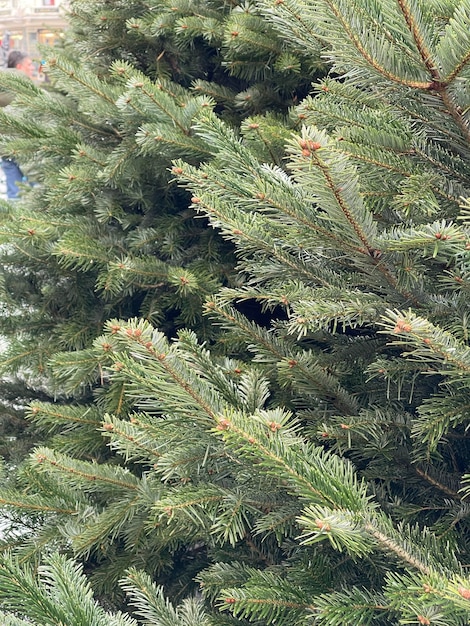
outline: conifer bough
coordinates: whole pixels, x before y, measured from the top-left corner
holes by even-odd
[[[470,621],[468,431],[470,365],[468,284],[470,245],[469,211],[470,1],[259,0],[250,4],[134,2],[124,43],[116,36],[127,8],[119,2],[116,21],[104,26],[87,2],[73,3],[88,33],[96,29],[106,52],[90,64],[101,71],[117,59],[105,81],[84,71],[79,77],[90,89],[79,109],[81,126],[93,108],[112,150],[80,148],[112,188],[152,207],[142,163],[173,178],[172,193],[207,224],[197,232],[231,243],[238,259],[228,284],[208,278],[206,263],[192,265],[175,247],[170,269],[166,257],[154,264],[146,228],[138,229],[125,245],[146,252],[117,259],[108,247],[94,252],[90,240],[60,239],[61,248],[39,245],[56,225],[41,225],[31,236],[43,259],[57,258],[57,267],[89,275],[89,260],[100,268],[92,288],[123,297],[129,308],[106,305],[104,330],[82,346],[57,352],[45,361],[64,392],[64,403],[34,402],[31,418],[54,436],[33,453],[20,478],[27,489],[5,490],[1,497],[11,515],[32,527],[29,540],[1,560],[0,573],[7,581],[25,579],[22,587],[6,582],[0,595],[0,604],[11,623],[125,623],[311,626],[416,624],[462,626]],[[199,305],[207,295],[204,317],[198,312],[192,329],[179,329],[144,308],[135,314],[131,305],[137,289],[131,274],[150,299],[163,283],[183,303],[196,292]],[[90,223],[89,232],[113,240],[95,178],[81,165],[78,174],[65,166],[58,177],[75,212],[89,206],[102,221]],[[130,596],[129,614],[103,615],[77,565],[59,555],[48,556],[38,573],[18,563],[46,546],[83,560],[97,595],[118,606],[117,581]],[[331,71],[288,108],[280,78],[318,67],[320,50]],[[197,62],[210,50],[217,51],[212,71],[227,71],[237,82],[219,87],[196,73]],[[136,71],[149,49],[165,40],[152,70]],[[131,228],[132,218],[115,203],[105,203],[124,230]],[[66,92],[78,77],[64,71],[56,84]],[[173,79],[185,61],[178,87],[163,79],[161,61]],[[50,190],[42,206],[57,209],[59,193]],[[224,37],[217,36],[218,10],[226,10]],[[240,82],[252,77],[257,83],[242,91]],[[19,250],[22,233],[8,234]],[[267,109],[281,93],[285,103]],[[96,3],[105,18],[109,4]]]

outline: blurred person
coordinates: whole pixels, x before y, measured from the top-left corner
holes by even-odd
[[[1,166],[6,179],[7,197],[10,200],[18,199],[19,193],[18,183],[27,180],[17,163],[10,157],[4,156],[1,160]],[[31,58],[25,53],[19,50],[12,50],[8,56],[6,71],[11,71],[20,72],[32,80],[34,68]],[[0,106],[7,106],[13,99],[12,94],[5,92],[0,94]]]

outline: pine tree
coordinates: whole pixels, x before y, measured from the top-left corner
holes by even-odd
[[[14,107],[0,111],[1,150],[17,159],[35,186],[24,188],[21,203],[1,203],[1,335],[7,338],[8,349],[2,349],[1,371],[2,423],[5,434],[2,450],[5,456],[4,487],[13,486],[12,470],[31,443],[50,438],[50,445],[84,460],[117,462],[97,430],[106,410],[125,415],[129,403],[118,388],[105,395],[107,375],[97,363],[91,346],[108,318],[140,315],[156,324],[170,336],[182,325],[197,328],[199,336],[212,337],[217,329],[200,313],[205,296],[236,280],[232,247],[191,210],[189,196],[175,184],[170,159],[183,157],[193,164],[212,158],[203,140],[196,138],[190,126],[198,110],[215,104],[217,113],[233,126],[250,114],[271,109],[273,120],[285,118],[289,107],[306,93],[311,78],[325,67],[317,55],[304,55],[284,42],[253,6],[224,3],[86,2],[76,0],[71,3],[69,32],[61,50],[44,50],[44,69],[49,81],[44,89],[9,74],[0,75],[2,87],[15,93]],[[22,507],[9,509],[12,531],[6,537],[15,544],[20,531],[32,540],[26,552],[59,540],[54,523],[49,527],[53,514],[75,511],[76,497],[68,488],[59,494],[26,467],[18,478],[18,486],[29,494]],[[22,409],[33,399],[46,403],[28,436],[23,433]],[[154,557],[151,571],[168,568],[173,560],[172,550]],[[19,505],[15,494],[3,493],[1,503]],[[98,557],[100,564],[115,563],[112,553]],[[56,362],[61,375],[52,376],[51,363]],[[39,540],[31,528],[45,527]],[[110,585],[124,569],[119,563]],[[141,552],[143,562],[150,554],[143,545]],[[265,45],[259,46],[262,29]]]
[[[311,94],[290,110],[289,120],[268,113],[244,118],[239,130],[210,106],[200,107],[191,120],[192,140],[203,144],[211,158],[192,161],[185,154],[174,160],[172,175],[192,194],[192,208],[236,248],[238,282],[218,289],[206,299],[206,319],[224,332],[208,343],[198,330],[179,330],[175,338],[155,327],[158,320],[115,316],[88,350],[56,354],[50,362],[56,378],[69,392],[100,371],[104,386],[95,406],[84,410],[35,402],[30,411],[38,423],[56,430],[61,422],[88,422],[90,431],[99,429],[109,449],[109,459],[87,459],[78,451],[88,445],[83,432],[61,431],[53,445],[36,449],[23,473],[27,492],[4,494],[19,512],[37,507],[41,517],[30,539],[47,545],[64,536],[73,553],[94,568],[94,579],[123,577],[125,567],[144,569],[172,598],[191,595],[191,576],[200,586],[210,624],[320,624],[329,626],[378,624],[465,625],[470,619],[468,564],[468,367],[468,257],[470,248],[468,151],[470,8],[469,1],[263,0],[255,3],[257,14],[291,48],[313,56],[321,43],[332,67],[329,79],[317,81]],[[140,618],[155,623],[181,624],[163,606],[140,596]],[[242,313],[239,302],[256,302],[272,319],[263,325]],[[6,608],[36,618],[10,602],[10,591],[4,594]]]
[[[250,112],[271,109],[274,116],[285,116],[289,106],[307,92],[310,76],[324,66],[318,56],[294,54],[253,7],[222,2],[176,3],[138,0],[85,2],[76,0],[70,3],[70,27],[61,49],[44,49],[43,67],[49,81],[44,89],[7,72],[0,75],[1,87],[16,94],[13,106],[0,112],[1,150],[18,160],[35,187],[25,186],[20,204],[1,203],[1,297],[0,335],[8,341],[2,351],[0,394],[5,404],[4,430],[8,438],[24,430],[21,411],[33,398],[68,405],[70,394],[81,403],[91,402],[103,381],[93,362],[86,376],[65,385],[52,379],[49,364],[52,355],[60,351],[71,355],[63,371],[74,370],[74,351],[90,348],[108,318],[143,316],[171,335],[181,326],[197,328],[201,336],[210,337],[215,330],[200,313],[206,296],[235,280],[233,249],[190,208],[189,196],[176,185],[170,169],[172,158],[183,158],[193,164],[212,158],[205,145],[190,129],[197,111],[215,103],[219,114],[236,126]],[[106,455],[106,449],[88,428],[87,458]],[[262,23],[266,45],[262,51],[254,41]],[[22,435],[18,452],[10,457],[17,460],[29,440]],[[36,441],[43,435],[35,432],[29,438]]]

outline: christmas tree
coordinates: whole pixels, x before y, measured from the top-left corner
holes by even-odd
[[[0,111],[1,149],[20,163],[34,187],[24,186],[20,203],[1,203],[2,309],[0,333],[7,340],[2,352],[3,450],[6,460],[4,475],[12,483],[12,470],[31,443],[50,438],[50,445],[84,459],[99,462],[114,457],[97,429],[106,410],[125,415],[129,403],[119,388],[107,394],[107,376],[90,350],[108,318],[143,316],[171,336],[182,326],[197,328],[200,337],[212,338],[218,331],[202,313],[203,300],[221,286],[235,283],[233,247],[192,210],[188,193],[179,188],[171,171],[171,159],[182,157],[193,164],[212,158],[208,146],[193,133],[192,122],[199,110],[215,105],[219,116],[235,127],[250,113],[269,110],[274,119],[285,119],[289,108],[308,91],[311,78],[325,66],[319,57],[320,43],[316,55],[295,53],[253,7],[224,3],[84,2],[76,0],[70,4],[70,28],[61,51],[44,49],[43,68],[49,81],[44,88],[5,72],[0,77],[2,88],[15,94],[14,106]],[[8,510],[14,544],[21,528],[32,541],[25,550],[34,552],[58,533],[50,529],[39,542],[30,529],[50,521],[51,511],[71,511],[60,495],[58,501],[49,494],[39,502],[34,498]],[[33,399],[46,403],[28,438],[24,435],[21,409]],[[18,479],[18,487],[35,494],[37,487],[28,488],[31,473],[27,467]],[[19,504],[14,495],[3,493],[2,504]],[[59,362],[60,376],[53,376],[51,364]],[[157,563],[173,560],[169,555],[156,557]],[[111,554],[100,559],[100,563],[114,562]],[[75,368],[88,362],[87,374]],[[260,32],[264,33],[265,46],[260,48]]]
[[[211,292],[205,303],[206,318],[219,333],[205,335],[198,327],[171,334],[150,318],[115,315],[88,349],[56,354],[49,362],[55,377],[70,392],[100,372],[102,391],[86,412],[70,406],[63,413],[101,432],[109,457],[85,459],[86,436],[61,429],[55,405],[34,402],[30,410],[36,421],[60,433],[50,446],[36,449],[22,475],[26,492],[5,494],[18,511],[38,506],[38,520],[30,542],[67,549],[92,569],[97,590],[104,578],[121,579],[137,621],[166,624],[196,623],[225,624],[323,624],[328,626],[378,624],[465,625],[470,619],[468,564],[468,367],[468,258],[470,253],[468,144],[469,126],[470,2],[458,1],[272,0],[255,2],[257,18],[292,50],[314,57],[321,44],[332,68],[328,79],[315,82],[312,93],[291,109],[289,118],[255,112],[237,127],[212,105],[199,108],[191,119],[191,140],[204,146],[211,158],[192,160],[183,154],[172,162],[172,176],[191,193],[192,208],[234,247],[238,260],[236,280]],[[27,594],[42,606],[56,597],[57,582],[79,576],[77,566],[57,555],[43,564],[39,580],[34,575]],[[16,585],[5,585],[4,608],[39,623],[47,619],[19,597]],[[11,556],[0,565],[14,579],[25,573]],[[251,320],[242,305],[248,301],[270,315]],[[204,597],[175,606],[164,599],[164,593],[178,603],[194,594],[193,579]],[[99,623],[99,608],[93,603],[87,623]],[[80,592],[91,603],[91,591],[82,578]]]
[[[14,106],[0,110],[1,150],[18,160],[33,186],[24,185],[21,203],[1,203],[1,296],[0,334],[3,338],[0,388],[3,408],[4,451],[15,465],[29,443],[24,434],[14,455],[10,440],[24,429],[20,410],[34,398],[66,406],[72,397],[82,404],[92,402],[102,385],[102,375],[97,373],[93,362],[86,377],[64,384],[50,375],[51,356],[58,352],[67,353],[63,374],[73,368],[74,351],[89,349],[108,318],[142,316],[172,336],[179,327],[197,328],[200,336],[211,337],[216,329],[201,315],[204,299],[223,285],[231,285],[235,279],[233,248],[190,209],[189,195],[178,187],[170,170],[172,158],[184,158],[193,164],[212,158],[206,146],[191,130],[197,111],[216,103],[218,114],[235,126],[253,111],[270,110],[274,116],[286,116],[289,107],[307,92],[311,76],[324,66],[318,56],[294,54],[257,10],[234,3],[158,3],[140,0],[86,2],[75,0],[70,5],[68,34],[61,49],[44,49],[43,68],[49,82],[43,87],[4,71],[0,76],[1,89],[14,93]],[[107,454],[95,432],[95,422],[65,419],[63,423],[79,425],[89,439],[80,446],[88,458]],[[264,32],[265,48],[259,48],[260,31]],[[30,435],[31,442],[43,436],[35,432]]]

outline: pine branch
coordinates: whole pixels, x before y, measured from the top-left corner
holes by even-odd
[[[316,620],[321,624],[338,626],[343,624],[347,626],[365,625],[373,621],[379,624],[386,624],[396,617],[391,609],[390,605],[384,597],[373,594],[364,589],[358,588],[353,588],[349,590],[343,589],[338,592],[323,594],[316,599]]]
[[[121,586],[127,594],[131,604],[135,609],[138,616],[144,618],[147,622],[164,626],[209,626],[210,620],[201,601],[196,599],[187,599],[179,606],[175,608],[164,595],[162,587],[158,587],[147,574],[131,568],[124,579],[120,581]]]
[[[121,614],[112,614],[103,610],[93,598],[92,590],[83,573],[81,566],[74,564],[61,555],[53,555],[48,558],[45,565],[40,566],[37,578],[30,568],[21,567],[12,558],[0,557],[0,578],[2,582],[2,604],[11,611],[25,617],[23,621],[7,614],[7,624],[14,626],[32,623],[38,626],[45,623],[77,625],[94,623],[98,626],[136,626],[136,622],[129,617]]]
[[[300,390],[306,388],[312,393],[316,393],[328,400],[340,410],[347,413],[356,411],[356,404],[354,398],[343,389],[335,377],[329,372],[327,367],[321,365],[315,355],[302,352],[282,341],[276,335],[257,326],[239,314],[235,309],[219,304],[218,300],[211,300],[206,304],[208,313],[216,319],[221,321],[227,330],[233,330],[244,337],[254,355],[256,361],[264,363],[276,363],[280,373],[285,371],[289,373],[282,377],[284,386],[289,380],[295,388]]]
[[[45,472],[53,476],[67,475],[69,484],[89,493],[102,490],[110,496],[119,494],[126,497],[134,493],[138,489],[139,480],[126,469],[114,467],[110,465],[92,463],[76,460],[43,447],[36,449],[33,455],[33,460],[38,471]]]
[[[428,373],[437,372],[447,376],[446,383],[460,384],[470,370],[470,352],[466,345],[456,339],[452,334],[442,330],[427,320],[412,313],[404,313],[397,311],[388,311],[384,319],[383,326],[387,328],[386,332],[398,336],[392,340],[395,345],[403,345],[412,348],[405,355],[426,364],[429,369],[423,371]]]

